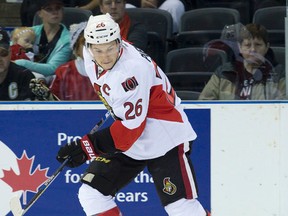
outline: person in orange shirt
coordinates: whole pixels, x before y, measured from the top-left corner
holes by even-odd
[[[126,0],[99,0],[100,2],[100,11],[104,14],[108,13],[112,16],[113,20],[119,24],[121,37],[125,40],[131,43],[136,47],[142,49],[140,50],[146,51],[148,43],[147,33],[146,26],[142,23],[136,21],[130,18],[128,14],[125,11]]]

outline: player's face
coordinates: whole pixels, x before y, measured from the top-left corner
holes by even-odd
[[[11,56],[10,51],[3,48],[0,48],[0,80],[3,80],[6,76],[10,62],[10,58]]]
[[[265,43],[262,39],[258,38],[255,38],[251,39],[244,39],[240,46],[240,49],[241,53],[246,61],[249,63],[254,64],[261,64],[265,59],[264,57],[267,52],[269,48],[269,44],[265,44]]]
[[[30,32],[25,32],[25,34],[24,32],[18,40],[17,43],[22,46],[22,47],[26,49],[31,48],[32,48],[35,40],[35,36]]]
[[[116,40],[111,42],[103,44],[92,44],[90,48],[92,54],[95,60],[104,70],[108,70],[112,68],[116,62],[119,55],[120,45]]]

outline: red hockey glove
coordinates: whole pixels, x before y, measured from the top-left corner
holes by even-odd
[[[80,139],[67,144],[60,148],[57,155],[56,159],[61,163],[63,163],[66,158],[71,157],[70,161],[67,164],[67,166],[72,168],[75,167],[79,166],[86,162],[86,160],[89,160],[95,158],[98,154],[95,152],[93,144],[90,140],[87,135]]]

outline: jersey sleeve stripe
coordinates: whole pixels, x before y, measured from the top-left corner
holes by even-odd
[[[111,125],[110,130],[116,149],[118,149],[124,151],[128,150],[133,144],[141,135],[144,129],[146,124],[146,120],[142,122],[140,126],[136,128],[130,129],[126,128],[121,122],[120,120],[117,120]]]

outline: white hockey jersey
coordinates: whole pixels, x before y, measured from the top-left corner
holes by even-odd
[[[120,56],[114,67],[110,70],[99,73],[91,55],[85,47],[83,51],[86,71],[95,90],[100,91],[107,104],[118,119],[111,125],[110,130],[114,143],[115,147],[131,158],[138,159],[150,159],[162,156],[168,151],[180,144],[185,143],[185,151],[189,149],[187,142],[195,139],[196,135],[181,105],[181,100],[177,96],[169,81],[164,73],[148,55],[123,40]]]

